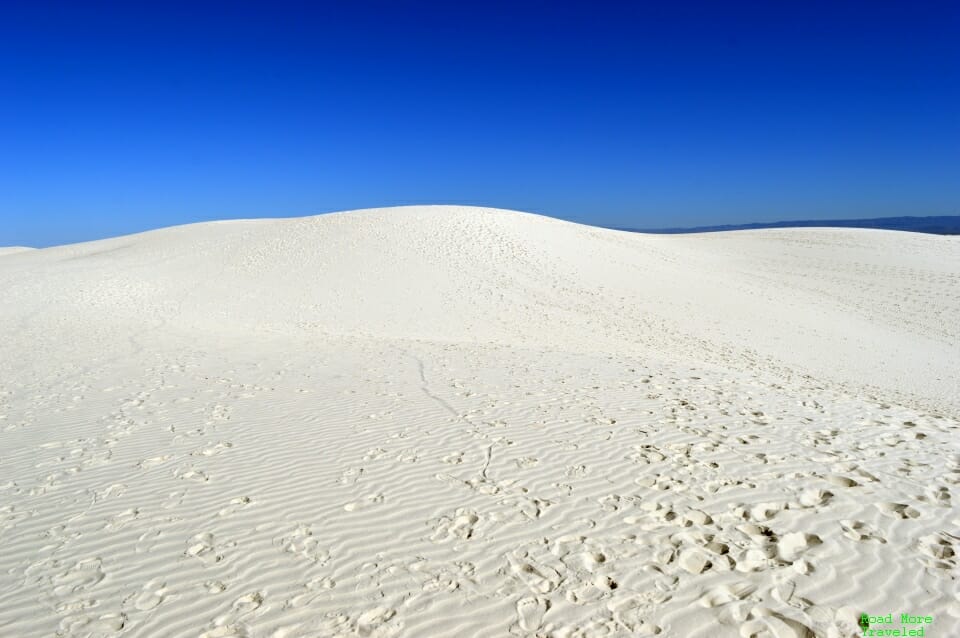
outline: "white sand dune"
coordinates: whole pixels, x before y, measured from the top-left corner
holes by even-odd
[[[0,636],[634,636],[855,636],[858,613],[932,615],[929,637],[960,634],[957,552],[960,547],[960,238],[850,229],[769,230],[656,237],[599,229],[523,213],[463,207],[407,207],[288,219],[204,223],[43,250],[0,252],[0,442]]]
[[[19,253],[26,251],[35,250],[29,247],[15,246],[10,246],[8,247],[0,247],[0,256],[1,256]]]

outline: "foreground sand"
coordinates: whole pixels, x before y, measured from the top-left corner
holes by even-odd
[[[305,218],[201,224],[52,249],[0,253],[0,326],[6,336],[0,351],[0,636],[688,636],[855,636],[859,613],[931,615],[927,637],[960,635],[960,494],[960,239],[880,231],[809,229],[656,237],[596,229],[525,214],[471,208],[421,207]]]

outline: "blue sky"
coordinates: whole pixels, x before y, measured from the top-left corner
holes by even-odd
[[[464,203],[526,210],[599,225],[661,227],[776,220],[960,214],[960,5],[955,2],[674,2],[292,3],[280,1],[256,3],[4,2],[0,35],[0,245],[47,246],[196,221],[237,217],[295,216],[347,209],[417,203]]]

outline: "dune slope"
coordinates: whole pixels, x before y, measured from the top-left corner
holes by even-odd
[[[519,635],[854,636],[857,614],[933,614],[928,636],[960,631],[957,579],[960,385],[960,239],[883,231],[836,229],[772,230],[674,236],[630,234],[503,210],[432,206],[347,212],[308,218],[202,223],[75,245],[3,254],[0,264],[0,326],[8,337],[0,345],[0,635],[257,636]]]

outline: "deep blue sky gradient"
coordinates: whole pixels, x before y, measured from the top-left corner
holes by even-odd
[[[390,2],[294,3],[279,1],[258,3],[6,2],[0,11],[0,245],[53,245],[202,220],[236,217],[295,216],[347,209],[415,203],[463,203],[521,209],[603,226],[664,227],[780,220],[960,214],[960,4],[954,1],[561,3],[557,2],[410,3]]]

